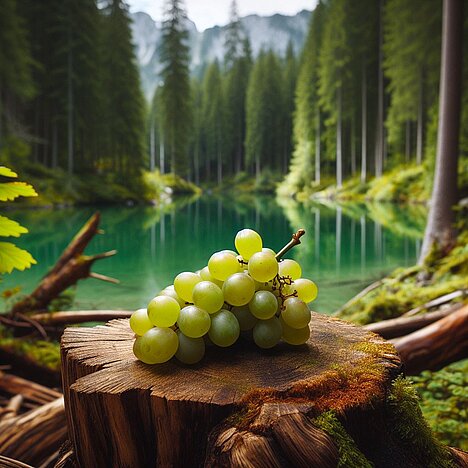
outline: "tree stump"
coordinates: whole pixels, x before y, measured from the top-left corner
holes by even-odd
[[[366,466],[355,460],[368,460],[379,466],[429,466],[424,460],[427,444],[420,450],[417,441],[407,440],[406,427],[393,427],[404,418],[389,398],[396,378],[401,373],[401,362],[392,345],[373,333],[340,320],[312,313],[310,341],[305,345],[296,348],[282,343],[271,350],[261,350],[245,339],[228,348],[209,347],[202,363],[189,367],[173,361],[161,365],[149,366],[137,361],[132,352],[134,337],[127,320],[116,320],[95,328],[67,328],[62,339],[62,365],[65,402],[71,440],[78,465],[82,467],[186,467],[209,466],[264,467],[331,467],[349,459],[347,466]]]

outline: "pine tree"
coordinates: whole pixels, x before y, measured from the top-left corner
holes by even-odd
[[[262,168],[280,169],[282,158],[282,143],[284,139],[284,128],[282,124],[282,117],[284,110],[284,99],[282,93],[282,71],[278,57],[271,51],[267,53],[262,51],[259,55],[250,75],[246,99],[246,163],[254,165],[257,179],[259,178]]]
[[[9,132],[16,133],[21,132],[20,116],[16,115],[18,104],[28,100],[33,96],[35,89],[31,73],[32,63],[30,48],[27,38],[27,34],[24,22],[20,14],[16,0],[4,0],[1,7],[0,22],[0,150],[1,152],[4,136]]]
[[[385,40],[384,47],[385,57],[384,62],[385,72],[390,80],[389,87],[391,94],[391,104],[387,120],[387,125],[389,132],[389,140],[394,146],[396,150],[400,150],[402,142],[411,137],[406,134],[402,139],[402,128],[408,134],[412,124],[416,122],[416,161],[421,164],[424,141],[424,127],[428,108],[432,106],[436,96],[440,58],[441,0],[416,0],[409,2],[402,0],[389,0],[385,6]]]
[[[119,179],[127,181],[129,176],[134,180],[138,180],[140,170],[144,165],[144,123],[145,107],[131,38],[130,21],[127,7],[122,0],[111,0],[107,12],[104,29],[104,48],[106,52],[104,58],[106,101],[107,149],[107,153],[112,160],[114,170],[118,175]]]
[[[242,55],[242,28],[238,13],[236,0],[232,0],[230,8],[230,17],[226,32],[226,36],[224,46],[225,54],[224,61],[226,69],[231,69],[236,62]]]
[[[189,51],[187,43],[188,35],[185,24],[187,17],[181,0],[167,0],[165,14],[166,18],[163,24],[163,32],[161,46],[161,58],[163,65],[162,76],[164,83],[162,89],[162,104],[163,132],[165,144],[169,156],[171,171],[183,175],[187,175],[188,167],[188,148],[192,127],[192,112],[189,70]]]
[[[283,92],[284,100],[284,131],[283,154],[281,170],[285,174],[289,165],[290,156],[292,152],[292,136],[293,122],[294,102],[295,90],[297,78],[297,63],[292,42],[293,41],[289,41],[286,53],[284,68]]]
[[[324,108],[329,112],[330,122],[335,124],[335,146],[336,178],[337,186],[341,187],[343,180],[343,125],[344,115],[350,111],[346,104],[349,100],[350,93],[347,88],[350,82],[351,70],[351,61],[349,29],[347,23],[347,9],[353,7],[344,0],[331,0],[329,12],[323,35],[323,40],[320,53],[319,82],[319,89],[320,101]]]
[[[222,183],[224,158],[225,154],[225,146],[224,141],[226,132],[225,117],[225,109],[220,67],[216,60],[207,68],[204,79],[203,84],[202,113],[202,125],[205,142],[205,148],[207,156],[206,164],[210,164],[212,160],[216,161],[217,182],[219,186]]]
[[[225,93],[227,130],[226,145],[227,158],[233,162],[232,170],[236,173],[240,172],[244,165],[245,153],[244,144],[246,132],[246,96],[249,76],[252,64],[251,54],[249,40],[246,38],[241,40],[242,52],[235,60],[227,59],[227,64],[231,64],[226,73],[225,78]],[[226,57],[230,55],[227,51]]]
[[[325,7],[323,3],[319,2],[311,17],[308,34],[300,62],[299,71],[295,93],[295,106],[293,123],[294,150],[289,173],[286,180],[287,185],[294,190],[299,190],[315,178],[315,183],[320,183],[320,163],[321,141],[320,135],[322,119],[318,93],[318,63],[325,13]]]

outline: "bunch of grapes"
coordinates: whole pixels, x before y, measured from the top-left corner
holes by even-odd
[[[258,233],[248,228],[238,232],[235,238],[236,251],[224,250],[213,254],[204,268],[196,272],[183,272],[176,276],[174,284],[167,287],[151,300],[146,309],[140,309],[133,313],[130,319],[130,327],[137,336],[133,348],[135,356],[144,363],[153,364],[165,362],[174,357],[185,364],[195,364],[203,358],[207,343],[226,348],[233,345],[241,334],[250,334],[257,346],[267,349],[275,346],[281,339],[292,345],[303,345],[310,336],[309,323],[312,316],[307,304],[315,299],[318,291],[316,285],[309,279],[301,278],[302,272],[301,267],[296,261],[289,259],[278,261],[274,251],[263,247],[262,239]]]

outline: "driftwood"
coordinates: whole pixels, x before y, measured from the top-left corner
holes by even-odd
[[[63,326],[69,324],[77,324],[87,322],[106,322],[115,319],[119,319],[130,318],[132,311],[104,310],[84,310],[80,311],[66,311],[36,314],[32,315],[30,318],[44,325]]]
[[[404,336],[439,320],[449,315],[464,306],[461,304],[453,304],[455,305],[436,311],[427,313],[414,317],[409,317],[405,316],[364,325],[363,328],[378,334],[386,339],[394,338]]]
[[[360,448],[369,458],[378,462],[386,451],[387,435],[376,430],[385,414],[382,408],[391,383],[400,371],[400,362],[392,346],[376,335],[345,322],[313,313],[310,340],[307,345],[293,349],[283,343],[273,350],[259,350],[249,342],[239,342],[229,349],[209,348],[203,362],[195,366],[184,366],[172,361],[160,366],[149,366],[137,361],[132,352],[134,336],[126,320],[118,320],[91,329],[67,328],[62,339],[62,369],[67,417],[73,449],[79,466],[266,466],[337,466],[338,454],[336,443],[312,421],[316,415],[329,409],[337,411],[347,422],[347,430],[360,440]],[[372,428],[373,439],[366,442],[360,435],[360,417]],[[393,446],[393,458],[397,464],[406,457],[405,448]]]
[[[91,272],[91,268],[95,261],[110,257],[116,254],[116,250],[90,256],[84,255],[83,251],[95,234],[99,233],[100,214],[96,212],[87,222],[70,243],[58,260],[55,265],[41,281],[34,291],[12,307],[11,314],[14,317],[18,315],[37,311],[46,310],[51,301],[61,293],[81,279],[92,277],[114,282],[117,280],[100,275]],[[24,315],[20,318],[25,319]]]
[[[437,370],[450,363],[468,357],[468,305],[465,306],[444,318],[406,336],[392,340],[405,366],[406,373],[410,375],[415,375],[419,373],[423,370]]]
[[[436,298],[426,303],[416,307],[403,314],[404,317],[409,317],[413,316],[426,309],[439,306],[450,302],[457,298],[466,296],[468,291],[466,289],[462,290],[458,290],[442,296]]]

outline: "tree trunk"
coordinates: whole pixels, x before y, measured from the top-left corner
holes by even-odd
[[[384,138],[384,105],[383,60],[383,0],[379,0],[379,51],[378,74],[378,98],[377,123],[375,157],[375,173],[376,177],[381,177],[383,172]]]
[[[427,225],[419,261],[422,265],[434,242],[439,250],[446,251],[451,248],[456,238],[453,207],[457,202],[458,198],[457,187],[457,170],[460,121],[461,97],[462,48],[463,38],[463,0],[444,0],[443,16],[441,75],[440,79],[439,112],[437,151],[434,180],[434,185]]]
[[[410,159],[411,149],[411,123],[408,119],[406,122],[405,129],[405,162],[408,163]]]
[[[149,168],[151,172],[154,171],[155,167],[155,127],[154,122],[153,120],[151,124],[150,135],[150,163]]]
[[[337,187],[340,188],[342,187],[342,180],[343,176],[342,167],[342,91],[340,86],[337,90],[337,119],[336,142],[336,173]]]
[[[320,121],[320,108],[321,107],[317,106],[317,118],[316,127],[315,150],[315,180],[316,184],[320,184],[321,177],[320,158],[320,154],[321,144],[320,139],[321,137],[320,132],[321,128]]]
[[[160,174],[164,174],[165,172],[165,153],[164,140],[164,136],[162,132],[161,131],[160,146]]]
[[[67,156],[68,160],[67,169],[69,174],[72,174],[74,170],[74,132],[73,125],[74,127],[73,116],[74,110],[73,87],[73,55],[71,22],[69,17],[68,32],[68,47],[67,80],[67,99],[68,107],[67,120],[68,136],[67,134],[68,152]]]
[[[244,341],[226,349],[209,347],[202,364],[190,367],[171,362],[157,366],[149,366],[137,361],[132,352],[134,337],[126,320],[117,320],[93,329],[68,328],[62,337],[62,367],[67,416],[71,438],[78,464],[82,467],[107,466],[321,466],[336,466],[339,456],[335,441],[314,423],[314,418],[328,410],[336,411],[365,456],[378,466],[391,455],[393,466],[402,466],[413,457],[411,443],[390,439],[384,425],[389,424],[386,396],[400,370],[400,362],[392,346],[376,335],[345,322],[313,313],[310,339],[307,345],[296,348],[281,344],[273,350],[263,351]]]
[[[420,87],[418,107],[417,130],[417,138],[416,157],[418,165],[422,163],[423,143],[423,78],[421,73],[420,82]]]
[[[361,104],[362,107],[361,112],[362,112],[361,117],[361,182],[364,183],[366,182],[367,172],[367,83],[366,85],[367,77],[365,63],[363,61],[362,72],[362,80],[361,97],[362,101]]]

